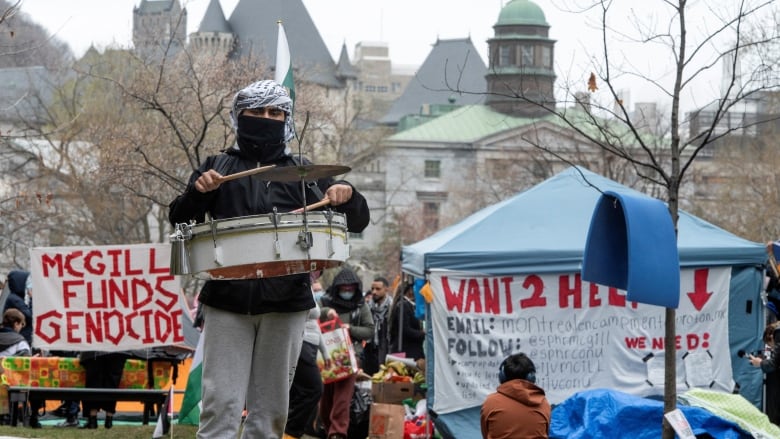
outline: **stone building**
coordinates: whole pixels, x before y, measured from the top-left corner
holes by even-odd
[[[278,35],[278,21],[283,22],[291,54],[294,71],[299,74],[294,79],[316,84],[330,90],[343,90],[351,78],[351,71],[342,71],[333,59],[304,5],[302,0],[240,0],[227,18],[218,0],[211,0],[198,28],[190,34],[190,43],[195,51],[204,50],[208,53],[223,51],[228,58],[241,60],[265,69],[272,69],[275,64]]]
[[[549,38],[550,27],[540,6],[529,0],[511,0],[501,9],[494,27],[495,35],[487,41],[490,56],[486,66],[470,38],[437,40],[425,61],[412,76],[400,74],[392,64],[388,45],[380,42],[360,42],[351,61],[343,46],[338,61],[334,62],[301,0],[241,0],[227,19],[217,0],[211,0],[200,27],[190,35],[190,44],[199,50],[224,51],[226,57],[243,59],[259,57],[273,65],[277,35],[277,19],[284,23],[296,72],[296,81],[318,84],[327,98],[340,103],[350,96],[369,108],[355,129],[367,130],[376,125],[395,132],[384,138],[379,149],[363,148],[359,143],[342,145],[344,163],[354,167],[348,177],[367,197],[372,213],[372,224],[352,242],[357,253],[376,247],[385,237],[387,226],[402,218],[428,235],[478,209],[510,196],[569,166],[564,157],[579,164],[590,164],[592,170],[623,182],[636,183],[636,176],[620,175],[605,162],[599,149],[545,111],[557,107],[553,94],[555,41]],[[555,153],[544,153],[545,147]]]
[[[556,76],[553,68],[554,62],[554,40],[549,39],[549,25],[541,8],[531,1],[511,1],[502,9],[494,27],[495,35],[489,41],[490,70],[486,77],[488,86],[487,104],[497,111],[504,113],[530,117],[547,115],[544,107],[555,108],[555,100],[553,89]],[[517,99],[518,94],[524,99]]]
[[[588,141],[578,130],[562,122],[549,111],[563,109],[554,96],[555,41],[548,36],[551,26],[539,5],[530,0],[509,0],[501,9],[493,27],[494,35],[487,40],[488,58],[486,66],[470,38],[437,40],[423,64],[411,74],[392,64],[391,48],[384,42],[362,42],[356,45],[351,61],[345,45],[335,62],[301,0],[241,0],[227,17],[218,0],[211,0],[198,28],[188,36],[192,50],[228,59],[255,60],[273,69],[279,20],[283,21],[291,50],[297,83],[317,84],[321,97],[330,102],[348,102],[360,113],[351,129],[366,132],[382,127],[386,134],[378,148],[365,147],[360,140],[337,137],[337,127],[323,128],[324,136],[336,139],[342,153],[325,161],[354,167],[348,177],[366,194],[372,213],[372,223],[361,236],[353,240],[355,250],[375,248],[384,238],[388,228],[400,218],[427,235],[486,205],[500,201],[558,172],[572,162],[661,198],[659,189],[641,181],[633,170]],[[639,129],[658,132],[659,112],[654,103],[638,103],[629,114]],[[586,131],[591,109],[588,91],[576,93],[577,105],[566,109],[569,120],[581,120]],[[692,121],[705,121],[705,108]],[[161,2],[144,1],[138,9]],[[620,101],[629,109],[629,97]],[[658,139],[658,148],[664,148],[662,139]],[[658,149],[659,158],[666,154]]]
[[[226,19],[219,1],[210,1],[205,13],[196,32],[189,35],[189,45],[196,51],[211,57],[227,58],[233,52],[236,42],[236,37],[229,23]]]
[[[181,7],[179,0],[141,0],[141,4],[133,9],[133,44],[136,52],[145,59],[159,59],[174,56],[182,50],[186,43],[186,35],[187,11]]]
[[[554,79],[554,41],[548,38],[549,25],[541,8],[529,0],[512,0],[503,7],[494,26],[495,36],[488,40],[489,61],[486,67],[469,39],[438,41],[406,90],[381,121],[396,128],[396,132],[385,139],[382,153],[365,178],[374,181],[381,180],[380,191],[367,194],[373,202],[372,217],[385,220],[366,232],[372,241],[380,238],[386,224],[403,218],[408,227],[418,227],[429,234],[464,217],[473,211],[512,195],[548,177],[569,165],[554,156],[543,152],[544,147],[567,153],[579,163],[598,163],[598,151],[574,131],[554,119],[544,108],[556,106],[552,93]],[[457,90],[450,78],[459,78]],[[521,94],[525,99],[518,99],[514,94]]]

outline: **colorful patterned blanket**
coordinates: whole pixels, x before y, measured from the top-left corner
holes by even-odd
[[[81,388],[85,387],[85,371],[77,358],[51,357],[0,357],[0,365],[2,369],[0,377],[0,413],[8,413],[8,407],[7,386],[52,387],[74,387]],[[149,375],[147,369],[147,361],[138,359],[128,359],[125,363],[122,379],[119,388],[128,389],[144,389],[149,388]],[[153,362],[152,378],[153,380],[151,388],[158,389],[168,388],[170,383],[172,365],[168,362]]]

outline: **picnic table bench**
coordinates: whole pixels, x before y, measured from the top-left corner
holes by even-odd
[[[139,402],[144,404],[142,421],[144,425],[159,412],[168,392],[172,376],[175,381],[177,360],[157,358],[141,359],[130,358],[126,361],[119,389],[85,388],[85,372],[77,358],[51,357],[0,357],[2,387],[8,394],[7,398],[0,399],[0,407],[3,403],[7,406],[4,412],[10,415],[12,425],[16,425],[20,419],[26,424],[29,414],[25,409],[29,400],[110,400]]]
[[[29,416],[27,409],[27,403],[31,400],[62,400],[93,401],[108,400],[140,402],[144,404],[142,423],[147,426],[151,417],[160,411],[169,391],[161,389],[111,389],[93,388],[8,386],[11,425],[16,425],[21,419],[26,426]]]

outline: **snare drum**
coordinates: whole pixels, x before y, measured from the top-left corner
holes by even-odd
[[[211,221],[194,225],[178,224],[170,239],[172,245],[171,258],[171,274],[190,275],[203,279],[248,279],[281,276],[325,269],[341,265],[349,256],[348,234],[345,215],[329,211],[317,211],[304,214],[287,213],[258,215]]]

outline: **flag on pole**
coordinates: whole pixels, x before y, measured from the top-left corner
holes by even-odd
[[[286,87],[294,105],[295,97],[295,93],[293,79],[293,71],[290,51],[286,35],[281,20],[278,20],[278,39],[276,55],[275,76],[275,81]]]
[[[187,383],[179,415],[178,423],[186,425],[198,425],[200,416],[201,404],[201,388],[202,372],[203,350],[203,342],[204,338],[201,333],[198,342],[191,365]]]
[[[155,439],[162,438],[171,431],[171,421],[173,414],[173,393],[173,384],[169,388],[169,392],[163,405],[152,437]]]

